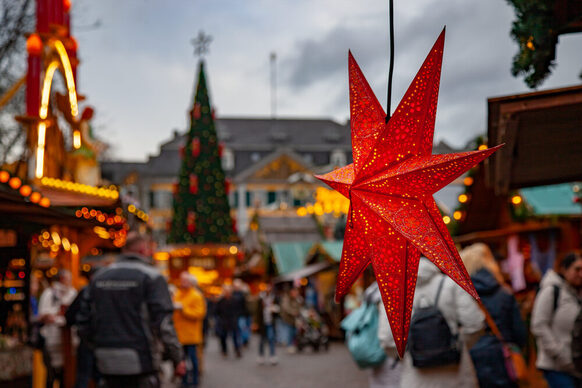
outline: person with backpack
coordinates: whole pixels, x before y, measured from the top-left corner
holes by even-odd
[[[376,303],[378,310],[378,327],[377,334],[380,345],[386,355],[384,362],[377,367],[371,368],[369,376],[369,388],[399,388],[400,384],[402,365],[398,356],[396,345],[392,334],[387,315],[385,311],[383,302],[382,302],[377,282],[374,282],[366,291],[365,295],[367,296],[369,288],[374,287],[373,292],[370,296]]]
[[[527,339],[527,330],[520,314],[519,306],[509,287],[505,286],[502,273],[491,251],[487,245],[482,243],[476,243],[464,249],[459,253],[485,308],[487,309],[497,328],[488,327],[486,332],[469,351],[475,366],[480,387],[485,388],[518,388],[518,383],[507,373],[503,349],[503,345],[515,344],[520,349],[525,346]],[[496,335],[497,329],[501,339]]]
[[[401,387],[430,388],[448,387],[463,388],[473,388],[478,386],[476,373],[468,351],[479,337],[484,326],[484,316],[475,300],[451,279],[443,273],[425,257],[420,259],[410,327],[408,347],[403,360],[401,380]]]
[[[551,388],[571,388],[579,387],[581,383],[582,371],[575,368],[572,355],[572,344],[578,343],[572,339],[574,332],[574,324],[581,310],[582,298],[582,257],[576,253],[570,253],[560,262],[558,273],[551,269],[545,274],[540,284],[540,289],[536,297],[532,313],[531,330],[536,338],[538,353],[536,365],[542,371],[545,378]]]

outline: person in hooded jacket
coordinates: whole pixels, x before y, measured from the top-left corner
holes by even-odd
[[[506,343],[517,344],[521,349],[525,346],[527,339],[527,330],[521,317],[518,304],[509,287],[505,286],[500,269],[489,247],[482,243],[476,243],[466,248],[460,253],[461,257],[485,308],[487,309],[493,319]],[[477,374],[480,387],[485,388],[512,388],[518,386],[516,382],[512,381],[506,372],[502,345],[499,340],[488,328],[487,331],[470,350]]]
[[[575,253],[570,253],[560,262],[559,272],[550,269],[544,276],[540,284],[540,290],[536,297],[532,313],[531,330],[536,338],[538,353],[536,365],[542,371],[545,378],[551,388],[572,388],[581,386],[582,371],[575,369],[571,352],[572,334],[575,320],[580,312],[582,303],[582,256]]]
[[[419,263],[418,276],[413,305],[413,315],[415,306],[419,306],[425,303],[433,304],[442,278],[446,276],[442,288],[437,307],[441,311],[453,334],[459,334],[463,345],[459,364],[421,368],[413,367],[412,358],[409,351],[406,352],[402,362],[401,387],[430,388],[474,388],[478,386],[476,374],[468,349],[472,346],[479,337],[484,327],[484,316],[473,297],[465,291],[427,259],[422,257]]]

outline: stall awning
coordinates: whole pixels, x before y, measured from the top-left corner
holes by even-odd
[[[520,192],[526,203],[532,207],[535,215],[582,215],[582,207],[577,203],[572,202],[575,194],[573,189],[575,185],[570,183],[534,187],[521,189]]]
[[[280,242],[278,243],[273,243],[272,246],[273,254],[278,273],[282,275],[301,269],[305,263],[305,258],[313,246],[313,242]]]
[[[336,262],[340,262],[343,248],[343,240],[336,241],[325,241],[319,244],[323,250],[325,254],[326,254]]]

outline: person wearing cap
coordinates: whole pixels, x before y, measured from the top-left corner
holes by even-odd
[[[197,355],[197,348],[203,343],[203,323],[206,313],[206,304],[203,296],[197,288],[198,284],[197,279],[187,272],[182,272],[180,275],[178,288],[173,298],[174,306],[174,322],[179,341],[183,346],[184,352],[186,356],[191,362],[192,366],[184,376],[183,382],[183,386],[188,387],[194,387],[198,386],[199,381],[199,361]]]

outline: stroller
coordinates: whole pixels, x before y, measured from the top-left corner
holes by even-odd
[[[318,352],[321,346],[326,352],[329,347],[329,329],[326,324],[324,324],[319,314],[312,308],[303,308],[296,320],[296,343],[297,349],[300,353],[306,346],[311,346],[314,352]]]

